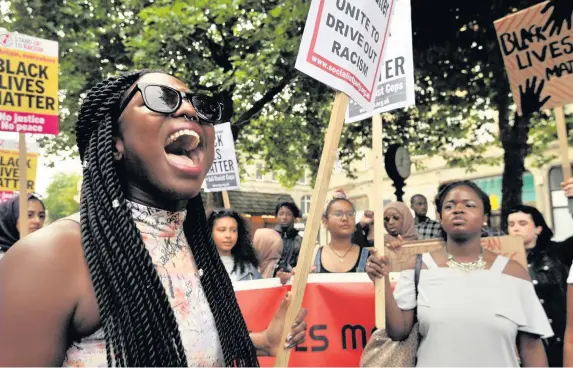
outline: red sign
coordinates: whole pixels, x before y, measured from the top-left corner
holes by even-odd
[[[306,321],[308,326],[306,342],[294,349],[290,357],[289,366],[339,366],[357,367],[364,347],[369,340],[375,326],[374,309],[374,285],[365,273],[347,274],[310,274],[302,306],[308,310]],[[261,331],[267,327],[290,286],[281,286],[277,278],[240,282],[235,286],[237,299],[246,321],[249,331]],[[274,366],[274,358],[263,357],[259,359],[262,366]]]

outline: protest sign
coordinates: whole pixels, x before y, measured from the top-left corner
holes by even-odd
[[[346,123],[350,123],[363,120],[374,115],[405,107],[413,106],[415,102],[415,88],[412,37],[411,12],[410,0],[396,0],[386,47],[384,52],[375,95],[375,109],[369,113],[354,100],[350,101],[347,113]]]
[[[284,342],[290,332],[290,328],[302,304],[312,260],[312,256],[322,217],[322,207],[325,202],[336,158],[348,103],[348,93],[367,109],[372,111],[374,102],[374,90],[386,41],[394,0],[356,0],[351,2],[347,0],[328,1],[324,0],[312,0],[296,64],[297,68],[312,77],[338,90],[333,105],[312,195],[312,200],[299,255],[298,264],[299,271],[295,274],[292,289],[293,296],[289,305],[281,338]],[[277,352],[276,366],[288,366],[291,350],[282,348]]]
[[[0,131],[42,134],[58,134],[58,43],[56,42],[20,34],[0,30]]]
[[[563,105],[573,102],[573,42],[573,8],[569,1],[547,1],[507,16],[494,22],[499,44],[508,76],[513,97],[519,114],[524,115],[543,109],[555,108],[556,123],[561,155],[562,167],[565,181],[572,177],[568,154],[568,144]],[[569,210],[573,215],[573,199],[569,199]]]
[[[20,188],[19,146],[18,142],[9,140],[0,140],[0,204],[16,195]],[[29,146],[30,149],[27,153],[26,168],[27,166],[27,183],[25,191],[30,192],[34,192],[35,187],[38,157],[38,147],[34,144]]]
[[[403,246],[397,250],[388,250],[385,255],[391,260],[391,272],[401,272],[411,259],[417,254],[435,251],[443,247],[444,243],[441,239],[431,239],[429,240],[405,242]],[[489,237],[480,239],[483,248],[517,261],[526,269],[528,268],[523,240],[519,237],[511,236],[504,236],[500,237]]]
[[[387,37],[390,20],[395,0],[339,0],[335,1],[313,0],[310,7],[295,67],[305,73],[337,90],[345,92],[367,111],[372,111],[374,107],[375,88]]]
[[[573,33],[573,29],[557,22],[571,21],[571,6],[568,12],[563,12],[556,3],[544,2],[505,17],[494,22],[500,47],[510,83],[512,93],[519,112],[529,112],[556,107],[573,102]]]
[[[361,354],[374,329],[374,285],[365,273],[348,273],[346,274],[310,274],[302,306],[309,311],[305,319],[307,326],[307,336],[305,342],[292,350],[288,366],[295,367],[325,366],[338,367],[359,367]],[[235,283],[235,293],[249,331],[263,331],[268,326],[290,286],[283,286],[276,278],[239,282]],[[277,359],[270,357],[259,357],[260,366],[272,367]]]
[[[205,192],[215,192],[239,189],[240,185],[239,173],[233,137],[230,124],[229,123],[215,125],[215,155],[213,163],[205,179]]]

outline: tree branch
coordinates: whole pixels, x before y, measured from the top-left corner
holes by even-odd
[[[278,83],[267,91],[263,96],[263,97],[255,102],[250,109],[242,113],[235,124],[233,124],[237,130],[237,135],[244,126],[248,124],[250,120],[256,116],[263,109],[266,104],[272,101],[274,97],[280,93],[295,77],[297,73],[289,73],[281,79]]]

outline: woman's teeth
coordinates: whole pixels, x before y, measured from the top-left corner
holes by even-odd
[[[189,129],[185,129],[176,132],[170,135],[168,138],[166,145],[167,146],[171,144],[177,140],[179,138],[183,136],[188,136],[192,138],[193,139],[190,139],[186,147],[184,148],[188,151],[191,151],[195,149],[199,144],[200,142],[200,138],[198,134],[194,131]]]

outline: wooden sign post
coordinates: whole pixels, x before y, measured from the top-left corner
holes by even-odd
[[[374,111],[377,82],[380,74],[382,58],[389,32],[390,21],[396,0],[387,0],[376,2],[350,2],[341,7],[334,1],[312,0],[302,38],[295,66],[300,71],[337,90],[328,126],[311,202],[310,210],[300,251],[292,287],[292,297],[287,313],[281,341],[285,341],[290,332],[295,319],[301,307],[308,277],[313,261],[313,254],[332,173],[337,155],[339,142],[345,119],[350,96],[367,111]],[[356,30],[359,42],[348,35],[334,30],[332,21]],[[283,348],[278,351],[275,366],[287,366],[291,350]]]
[[[382,185],[384,172],[383,167],[384,166],[382,136],[383,130],[381,115],[377,114],[372,117],[372,145],[374,157],[374,204],[373,208],[374,212],[374,243],[379,255],[384,256],[385,252],[384,232],[383,205]],[[375,283],[375,321],[377,329],[383,329],[386,327],[385,322],[386,315],[385,310],[385,279],[377,279]]]
[[[340,138],[342,131],[349,99],[347,95],[337,91],[326,134],[320,162],[313,192],[309,215],[307,219],[307,225],[303,239],[291,291],[292,295],[285,322],[285,328],[283,332],[281,341],[286,341],[302,303],[309,273],[313,262],[312,256],[320,227],[323,206],[325,202],[337,154]],[[280,349],[274,366],[281,367],[287,367],[291,349]]]
[[[571,178],[571,165],[569,160],[567,135],[563,110],[563,105],[573,102],[573,74],[568,72],[570,68],[570,52],[565,51],[571,44],[573,37],[573,30],[570,26],[573,16],[573,9],[565,2],[552,2],[546,1],[500,19],[494,22],[499,44],[508,76],[513,97],[520,115],[528,115],[538,110],[554,108],[564,180]],[[569,210],[573,215],[573,199],[569,198]]]
[[[24,133],[19,133],[19,223],[20,227],[19,231],[21,239],[22,238],[28,235],[28,203],[27,180],[27,173],[28,169],[27,164],[27,155],[26,138]]]
[[[568,147],[568,140],[564,112],[561,106],[554,109],[560,151],[561,161],[563,177],[564,181],[571,179],[572,175],[571,164],[569,160]],[[568,204],[569,212],[573,215],[573,198],[568,198]]]
[[[224,206],[225,209],[231,209],[231,205],[228,192],[223,190],[222,195]]]

